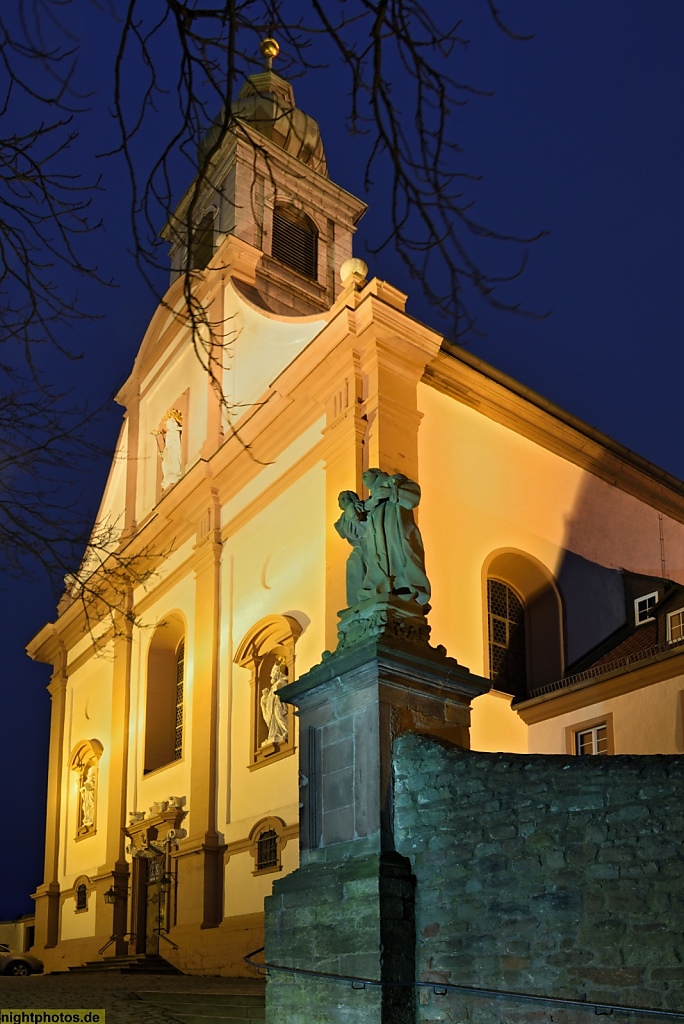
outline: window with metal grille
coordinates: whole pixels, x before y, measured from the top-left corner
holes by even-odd
[[[256,870],[259,871],[279,866],[278,855],[277,832],[271,828],[260,833],[257,843]]]
[[[87,887],[85,883],[80,883],[76,889],[76,903],[75,910],[83,910],[87,909]]]
[[[317,247],[318,235],[314,222],[308,217],[293,206],[275,206],[273,213],[272,256],[301,274],[313,280],[317,279],[318,261]]]
[[[210,212],[204,216],[193,230],[191,240],[191,250],[189,264],[190,269],[203,270],[212,258],[214,247],[214,214]]]
[[[176,651],[176,705],[175,728],[175,742],[174,759],[182,758],[183,724],[184,677],[184,662],[185,644],[182,640]]]
[[[511,588],[499,580],[489,579],[487,583],[489,650],[490,677],[497,689],[516,694],[524,693],[526,686],[525,623],[525,611],[521,600]]]
[[[589,728],[579,731],[575,734],[576,754],[600,755],[608,753],[608,743],[607,728],[605,722]]]

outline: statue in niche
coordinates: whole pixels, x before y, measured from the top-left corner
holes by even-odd
[[[89,830],[93,828],[95,824],[95,798],[97,771],[96,765],[91,765],[84,770],[81,779],[81,784],[79,789],[80,797],[80,827],[85,830]]]
[[[420,486],[402,474],[388,474],[378,469],[367,469],[362,478],[370,496],[362,501],[354,491],[342,491],[338,499],[343,514],[334,525],[338,533],[353,546],[347,564],[347,601],[350,608],[383,595],[392,595],[408,602],[413,600],[426,611],[432,589],[425,573],[423,542],[412,511],[420,502]]]
[[[279,656],[271,669],[270,684],[263,689],[260,698],[260,705],[263,719],[268,730],[267,739],[263,741],[262,747],[273,743],[281,744],[286,742],[288,737],[288,722],[287,709],[280,699],[277,692],[280,688],[288,683],[288,672],[285,659]]]
[[[156,438],[161,461],[162,475],[162,489],[164,490],[181,479],[182,473],[182,414],[176,409],[172,409],[165,415],[162,429],[151,432]]]

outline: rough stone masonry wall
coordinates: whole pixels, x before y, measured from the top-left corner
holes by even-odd
[[[398,851],[411,860],[416,877],[417,977],[424,980],[684,1012],[684,757],[572,757],[474,753],[449,748],[422,737],[407,734],[395,743],[395,834]],[[548,1021],[582,1024],[595,1019],[593,1009],[559,1009],[550,1005],[420,991],[418,1021],[489,1022]],[[656,1017],[616,1014],[610,1019],[644,1023]]]

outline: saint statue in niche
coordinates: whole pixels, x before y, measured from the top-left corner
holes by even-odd
[[[176,409],[171,409],[165,415],[162,428],[151,432],[156,438],[161,461],[162,475],[162,489],[164,490],[181,479],[182,473],[182,414]]]
[[[287,709],[280,699],[277,692],[280,688],[288,683],[288,672],[285,659],[279,656],[272,668],[270,676],[270,684],[263,689],[260,698],[260,705],[263,718],[268,731],[267,739],[263,740],[262,747],[274,743],[281,744],[287,742],[288,730]]]
[[[93,828],[95,823],[95,797],[97,768],[95,765],[91,765],[84,770],[79,790],[80,794],[80,827],[85,830],[89,830]]]
[[[414,601],[420,606],[428,606],[431,590],[425,571],[423,542],[412,511],[420,502],[420,486],[402,474],[388,474],[378,469],[367,469],[362,478],[370,496],[362,501],[354,491],[342,491],[338,499],[342,514],[335,524],[338,534],[353,546],[347,564],[347,607],[353,607],[381,595],[393,595],[407,601]]]

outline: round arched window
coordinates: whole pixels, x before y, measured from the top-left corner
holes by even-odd
[[[525,626],[525,610],[522,601],[513,589],[499,580],[487,579],[487,586],[490,676],[496,689],[517,695],[524,694],[527,680]]]

